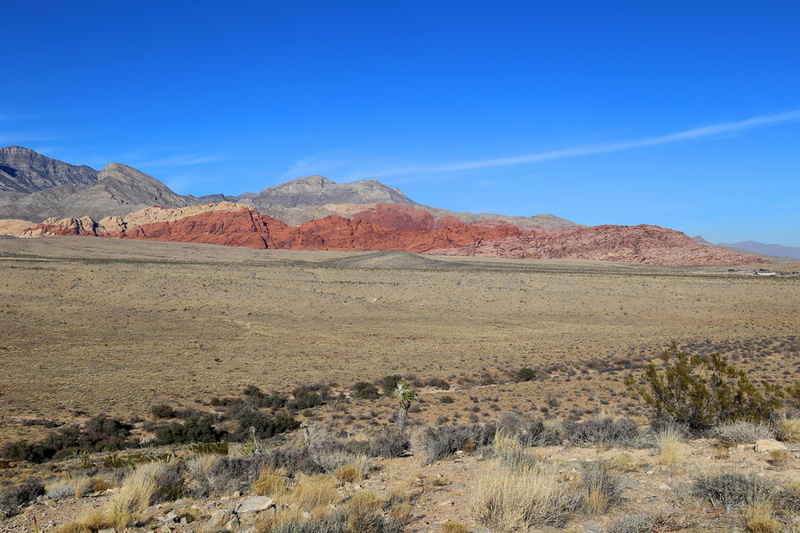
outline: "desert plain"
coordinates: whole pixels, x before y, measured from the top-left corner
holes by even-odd
[[[557,403],[561,409],[591,409],[628,404],[620,376],[654,358],[673,341],[693,353],[721,351],[759,379],[794,382],[800,360],[800,278],[728,272],[726,267],[671,267],[583,261],[495,260],[425,256],[404,253],[263,251],[219,246],[74,237],[0,240],[0,408],[3,437],[34,431],[17,425],[29,416],[68,419],[77,415],[138,416],[160,402],[188,406],[197,400],[239,392],[246,384],[280,392],[307,383],[334,383],[342,386],[391,374],[448,380],[454,388],[492,385],[525,366],[537,371],[540,380],[501,386],[515,402],[534,407]],[[776,271],[800,270],[798,265],[779,264]]]
[[[797,381],[800,367],[800,276],[754,274],[764,264],[749,266],[678,267],[569,260],[542,261],[428,256],[397,252],[322,252],[255,250],[208,245],[75,237],[0,240],[0,437],[3,441],[40,438],[47,430],[39,421],[69,424],[103,413],[126,420],[141,420],[159,403],[187,409],[209,409],[209,398],[239,395],[247,385],[287,394],[296,386],[320,383],[351,395],[352,384],[398,374],[421,384],[419,400],[409,415],[410,426],[490,421],[510,411],[551,420],[596,416],[627,416],[646,426],[644,406],[628,394],[623,377],[640,369],[674,341],[690,354],[723,353],[753,378],[784,386]],[[470,456],[431,464],[418,457],[381,461],[378,472],[354,488],[381,491],[394,478],[429,484],[416,501],[409,531],[444,531],[447,519],[466,524],[469,531],[491,531],[476,525],[472,505],[486,462]],[[720,458],[709,444],[693,443],[693,465],[658,468],[651,449],[623,451],[630,469],[626,513],[655,502],[674,506],[673,487],[690,483],[702,463],[724,469],[733,462],[752,471],[770,469],[769,462],[742,445]],[[347,404],[335,403],[297,415],[309,423],[349,434],[391,425],[397,406],[389,396]],[[32,515],[48,516],[52,527],[79,518],[87,506],[98,506],[104,496],[71,504],[58,512],[44,499],[13,520],[7,531],[27,531]],[[551,447],[539,452],[569,469],[603,454],[619,456],[619,450]],[[686,531],[730,530],[740,518],[694,503],[700,526]],[[769,474],[785,484],[798,480],[797,460]],[[608,515],[582,517],[589,530],[613,519]],[[521,368],[533,369],[536,379],[521,382],[513,378]],[[775,272],[797,272],[799,264],[785,263],[770,266]],[[24,470],[6,469],[3,478],[10,483]],[[189,526],[170,525],[165,531],[196,531]],[[449,390],[423,383],[446,380]]]

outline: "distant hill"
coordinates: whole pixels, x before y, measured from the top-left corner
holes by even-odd
[[[720,243],[720,245],[759,254],[780,257],[787,257],[800,259],[800,247],[791,247],[775,244],[768,244],[752,241],[745,241],[736,243]]]
[[[533,259],[568,258],[674,265],[744,264],[769,262],[765,259],[697,242],[680,232],[649,225],[587,227],[550,214],[521,217],[490,214],[460,213],[420,204],[374,179],[341,184],[317,175],[295,179],[256,193],[199,197],[178,195],[160,181],[126,165],[111,162],[99,172],[87,166],[74,166],[42,155],[23,147],[0,148],[0,234],[27,237],[68,235],[191,242],[269,249],[379,251]],[[392,263],[406,255],[376,255],[377,264]]]

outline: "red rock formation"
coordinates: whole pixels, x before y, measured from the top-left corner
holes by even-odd
[[[740,254],[703,245],[680,232],[652,225],[626,226],[604,225],[579,229],[569,232],[520,235],[465,247],[431,250],[427,253],[447,255],[468,255],[531,259],[572,258],[681,266],[698,265],[727,264],[770,263],[766,259]]]
[[[354,213],[352,217],[367,221],[375,225],[390,229],[415,229],[432,230],[437,226],[437,222],[431,214],[421,209],[409,206],[394,204],[372,204],[369,209]]]
[[[435,224],[431,215],[421,216],[414,208],[384,209],[377,206],[351,219],[335,215],[294,227],[246,208],[234,210],[211,210],[175,219],[143,223],[139,225],[114,225],[115,231],[109,231],[88,218],[78,219],[51,220],[34,228],[34,233],[49,235],[90,235],[166,241],[191,242],[275,249],[355,251],[369,250],[399,250],[411,252],[448,255],[465,255],[533,259],[571,258],[672,265],[734,264],[768,262],[762,259],[705,246],[679,232],[655,226],[599,226],[559,232],[534,232],[503,223],[479,224],[448,220],[446,225]],[[392,227],[378,225],[378,219]]]

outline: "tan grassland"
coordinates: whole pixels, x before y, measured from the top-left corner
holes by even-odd
[[[209,474],[217,460],[183,444],[73,456],[40,465],[0,460],[0,494],[23,479],[36,478],[47,484],[47,493],[0,523],[0,533],[29,533],[40,523],[40,532],[110,532],[215,533],[219,531],[268,533],[336,513],[347,513],[347,530],[356,533],[377,531],[380,520],[397,519],[407,531],[442,532],[547,531],[607,533],[733,531],[797,531],[800,526],[800,453],[797,416],[778,424],[784,446],[762,451],[750,437],[735,440],[731,435],[765,427],[726,428],[728,436],[688,440],[675,433],[650,434],[642,404],[628,395],[622,378],[653,359],[674,340],[689,353],[722,352],[754,379],[785,385],[796,381],[800,367],[800,276],[759,276],[722,267],[668,267],[580,261],[518,261],[387,253],[264,251],[204,245],[67,237],[0,240],[0,444],[19,439],[36,440],[48,431],[43,423],[70,424],[104,412],[137,423],[136,436],[146,439],[157,421],[149,410],[157,404],[211,411],[210,397],[241,396],[246,385],[287,393],[300,384],[335,383],[329,404],[296,413],[309,427],[285,436],[287,448],[311,450],[332,435],[353,441],[368,440],[392,423],[397,401],[385,395],[373,400],[353,398],[352,384],[398,373],[418,384],[434,378],[450,383],[449,391],[423,384],[409,415],[410,452],[389,460],[330,451],[331,473],[308,477],[265,467],[258,482],[241,494]],[[493,447],[467,443],[454,456],[426,461],[426,425],[490,421],[515,410],[557,431],[563,418],[632,417],[649,444],[523,446],[516,436],[500,432]],[[772,498],[726,506],[691,486],[719,473],[742,473],[773,486]],[[168,465],[182,465],[181,479],[209,483],[212,493],[154,503],[155,479],[168,479]],[[276,509],[247,515],[240,507],[254,494],[273,497]],[[535,370],[536,380],[518,383],[511,378],[523,366]],[[229,458],[242,458],[251,443],[231,445]],[[543,530],[541,524],[563,510],[566,521]],[[780,271],[800,271],[800,263],[774,265]],[[133,464],[136,456],[161,462]]]
[[[67,421],[75,415],[104,413],[125,416],[145,413],[157,403],[191,406],[194,401],[241,391],[250,383],[264,390],[290,390],[293,385],[315,382],[347,384],[394,374],[444,378],[453,383],[486,384],[524,366],[547,372],[547,380],[503,385],[484,392],[521,410],[547,405],[562,411],[634,406],[618,394],[624,389],[620,379],[629,365],[652,359],[671,341],[728,353],[755,376],[782,382],[795,380],[798,343],[790,341],[800,330],[800,278],[729,274],[724,267],[668,267],[580,261],[527,261],[432,257],[400,253],[365,253],[262,251],[206,245],[62,237],[0,240],[0,405],[2,436],[25,435],[36,428],[21,428],[19,421],[32,416]],[[457,398],[450,414],[458,414],[463,396],[449,392]],[[780,270],[800,270],[797,265],[780,265]]]

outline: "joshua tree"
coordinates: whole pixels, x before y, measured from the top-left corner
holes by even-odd
[[[405,380],[399,380],[394,394],[400,404],[397,419],[397,426],[399,431],[403,432],[405,428],[407,415],[409,409],[412,403],[417,400],[418,394],[416,390]]]

